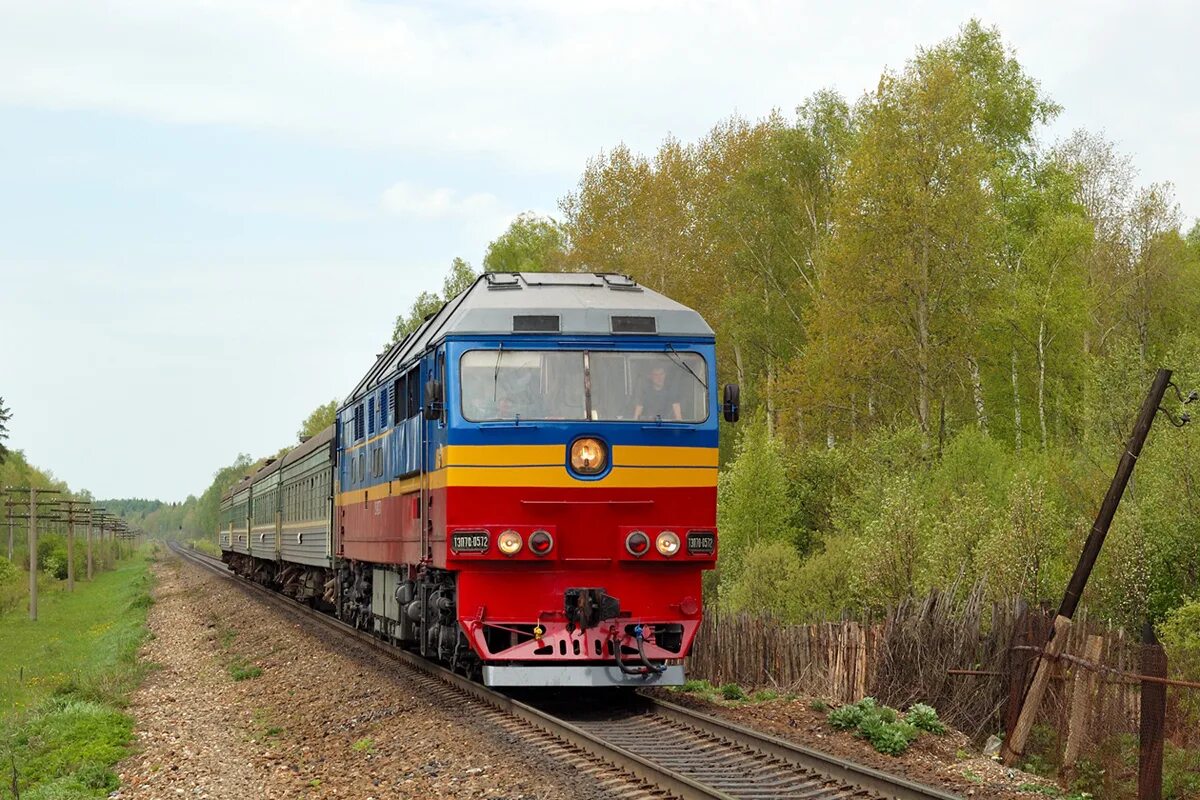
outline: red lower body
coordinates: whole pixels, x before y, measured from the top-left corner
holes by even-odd
[[[690,554],[684,548],[668,559],[652,549],[638,559],[626,551],[625,538],[632,529],[643,530],[653,540],[660,531],[671,530],[684,540],[689,529],[715,531],[716,487],[643,488],[483,487],[452,487],[430,492],[432,565],[457,573],[457,606],[459,623],[479,657],[487,661],[565,662],[612,660],[614,639],[629,652],[637,648],[634,626],[643,625],[645,657],[655,660],[679,658],[687,654],[700,622],[701,574],[714,565],[716,553]],[[390,565],[421,563],[418,494],[408,494],[338,506],[339,552],[345,558]],[[619,615],[588,626],[570,625],[564,599],[570,589],[599,589],[619,602]],[[547,530],[555,544],[545,556],[534,555],[526,545],[512,557],[503,556],[495,547],[496,538],[505,530],[516,530],[526,541],[533,530]],[[488,531],[491,544],[487,552],[454,554],[448,544],[450,534],[466,530]]]

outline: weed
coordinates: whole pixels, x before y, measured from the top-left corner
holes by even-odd
[[[816,712],[821,713],[827,712],[829,709],[828,703],[821,699],[813,699],[809,705],[810,709]]]
[[[702,694],[709,693],[716,691],[715,687],[706,680],[687,680],[678,690],[687,693],[698,693]]]
[[[747,696],[744,690],[736,683],[728,683],[721,686],[719,690],[721,697],[730,701],[737,701],[746,700]]]
[[[946,733],[946,727],[939,719],[936,709],[926,704],[918,703],[911,706],[905,716],[905,721],[921,730],[940,735]]]
[[[768,689],[764,689],[754,693],[752,700],[757,703],[767,702],[775,700],[779,698],[778,692]]]
[[[356,741],[352,745],[352,749],[357,752],[363,753],[369,755],[373,755],[375,752],[375,744],[372,738],[368,737],[364,737]]]
[[[920,729],[905,721],[900,720],[897,711],[887,706],[881,706],[873,698],[867,697],[857,703],[847,704],[828,713],[827,719],[834,728],[847,731],[854,731],[856,735],[869,741],[878,752],[894,756],[903,753],[920,734]]]
[[[229,672],[234,681],[239,681],[256,678],[260,677],[263,673],[262,669],[256,665],[250,664],[242,656],[236,656],[230,663],[228,667]]]

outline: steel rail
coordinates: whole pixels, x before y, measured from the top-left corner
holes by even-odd
[[[521,701],[476,682],[251,581],[240,579],[220,560],[172,543],[171,549],[186,560],[231,580],[280,608],[292,611],[360,642],[471,697],[519,719],[684,800],[738,800],[742,798],[824,798],[881,797],[899,800],[961,800],[957,795],[923,785],[731,723],[653,697],[640,696],[650,710],[625,719],[625,728],[617,729],[611,720],[570,720]],[[674,753],[668,751],[672,732],[679,737]],[[747,778],[747,769],[762,772],[762,780]],[[716,759],[724,758],[732,767],[713,766]],[[639,724],[651,726],[645,731],[632,730]],[[661,761],[680,763],[679,767],[669,766]]]

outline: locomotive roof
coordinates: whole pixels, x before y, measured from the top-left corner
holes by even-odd
[[[558,329],[539,331],[553,336],[572,335],[622,335],[614,318],[653,318],[652,329],[648,322],[633,332],[659,336],[713,336],[713,331],[697,312],[624,276],[616,273],[487,273],[425,320],[419,328],[382,354],[344,403],[353,402],[386,376],[407,365],[434,343],[450,335],[489,335],[521,333],[518,318],[556,318]]]

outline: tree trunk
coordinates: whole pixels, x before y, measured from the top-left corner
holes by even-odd
[[[988,423],[982,386],[981,375],[977,360],[972,356],[968,356],[967,360],[969,367],[978,428],[986,434],[988,430]]]
[[[768,358],[765,386],[766,421],[768,438],[773,439],[775,434],[775,413],[774,390],[774,375],[773,360]]]
[[[741,347],[739,343],[735,340],[733,347],[735,366],[737,377],[737,381],[743,392],[747,390],[743,360]]]
[[[918,354],[917,358],[918,388],[917,406],[919,426],[926,439],[929,433],[929,360],[928,299],[922,287],[918,300],[917,314],[918,332]]]
[[[1022,445],[1022,426],[1021,409],[1018,376],[1018,367],[1017,352],[1015,348],[1011,351],[1011,378],[1013,391],[1014,407],[1014,446],[1016,451],[1020,452]]]
[[[1047,446],[1047,432],[1044,395],[1046,366],[1045,347],[1045,318],[1039,321],[1039,327],[1037,343],[1038,373],[1038,385],[1037,389],[1038,401],[1038,411],[1042,449],[1045,450]]]

